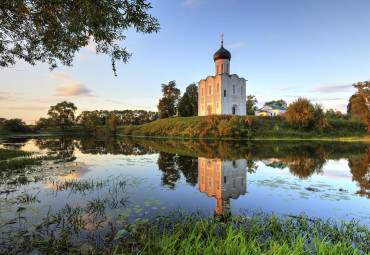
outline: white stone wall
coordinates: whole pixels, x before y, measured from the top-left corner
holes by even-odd
[[[225,74],[220,74],[215,76],[208,76],[207,79],[198,82],[198,116],[204,116],[209,115],[209,109],[212,109],[212,114],[233,114],[232,109],[235,106],[235,115],[246,115],[246,81],[244,78],[240,78],[235,74],[231,75]],[[225,95],[226,90],[226,97]]]

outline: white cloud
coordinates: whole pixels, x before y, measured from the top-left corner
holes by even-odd
[[[52,91],[58,95],[59,96],[67,96],[78,97],[91,96],[90,94],[91,90],[90,90],[80,83],[69,83],[61,86],[52,88]]]
[[[52,73],[48,73],[47,75],[52,78],[56,79],[65,80],[71,80],[72,77],[67,73],[63,72],[56,72]]]
[[[312,92],[332,93],[339,92],[346,92],[351,91],[352,86],[351,84],[339,85],[335,85],[336,84],[332,85],[322,86],[315,88]]]
[[[247,44],[240,42],[236,43],[228,45],[227,46],[227,47],[232,48],[236,48],[247,47]]]

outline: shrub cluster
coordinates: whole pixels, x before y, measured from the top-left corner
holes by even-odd
[[[16,119],[8,119],[10,120],[5,119],[1,121],[0,126],[1,129],[16,132],[27,132],[31,131],[30,127],[28,127],[22,119],[14,118]]]

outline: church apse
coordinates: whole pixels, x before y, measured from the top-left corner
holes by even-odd
[[[246,192],[246,159],[241,159],[233,161],[228,161],[220,159],[209,159],[201,157],[198,157],[198,188],[200,192],[205,193],[209,197],[215,197],[216,201],[215,208],[215,214],[220,214],[224,213],[230,209],[230,198],[237,199],[240,195],[244,195]]]

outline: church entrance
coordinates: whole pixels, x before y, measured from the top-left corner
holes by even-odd
[[[233,105],[232,108],[232,115],[239,115],[239,110],[237,105]]]
[[[208,115],[212,115],[212,106],[208,106],[207,108],[208,112]]]

